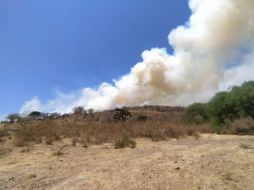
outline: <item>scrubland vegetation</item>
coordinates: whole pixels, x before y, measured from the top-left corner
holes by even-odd
[[[251,82],[246,82],[240,86],[233,86],[229,91],[221,92],[217,93],[208,103],[195,103],[186,108],[184,115],[184,119],[187,123],[197,125],[206,124],[210,124],[212,129],[218,133],[241,134],[254,134],[254,81],[249,81]]]
[[[65,138],[70,138],[74,147],[78,143],[84,144],[84,146],[88,146],[90,144],[115,143],[115,148],[120,148],[129,147],[134,148],[135,146],[134,138],[148,138],[154,141],[158,141],[173,138],[180,138],[184,136],[197,136],[197,131],[195,128],[186,126],[181,120],[182,109],[178,110],[180,108],[174,108],[169,112],[160,112],[155,110],[151,111],[143,110],[143,108],[135,109],[130,112],[125,109],[119,109],[108,111],[95,113],[83,111],[76,112],[72,115],[50,119],[52,118],[38,119],[29,117],[25,118],[19,118],[19,121],[13,124],[13,128],[7,128],[6,130],[12,131],[13,141],[15,145],[20,147],[25,146],[30,142],[43,143],[50,145],[55,141],[58,141]]]
[[[65,138],[69,138],[74,146],[78,143],[82,144],[85,148],[91,144],[114,143],[116,148],[130,147],[134,148],[136,144],[132,139],[139,138],[148,138],[154,141],[159,141],[174,138],[178,139],[185,136],[193,136],[198,139],[200,133],[211,133],[238,134],[243,135],[250,134],[254,134],[254,82],[246,82],[240,87],[235,86],[226,92],[219,92],[207,103],[195,103],[186,108],[178,107],[156,106],[133,107],[111,110],[100,112],[95,112],[91,109],[86,111],[81,107],[77,107],[73,109],[73,114],[67,114],[61,115],[57,113],[48,114],[35,111],[30,113],[27,117],[23,118],[16,114],[11,114],[6,118],[10,121],[3,126],[0,130],[0,142],[4,141],[4,137],[11,134],[14,144],[19,147],[23,147],[32,142],[50,145],[54,142]]]

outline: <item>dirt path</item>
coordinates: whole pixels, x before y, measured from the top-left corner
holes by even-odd
[[[137,149],[130,149],[116,150],[108,144],[96,146],[92,146],[87,149],[78,145],[74,148],[68,141],[50,146],[42,145],[34,145],[29,152],[20,153],[22,148],[16,148],[10,153],[0,158],[0,189],[57,189],[61,190],[66,189],[111,190],[135,190],[139,189],[164,190],[170,189],[185,190],[203,190],[201,189],[218,190],[226,189],[233,190],[237,189],[246,190],[254,190],[254,137],[244,136],[232,136],[202,135],[201,140],[188,139],[154,142],[143,139],[137,139]],[[64,144],[68,144],[63,150],[63,154],[58,156],[51,155],[53,151]],[[6,142],[0,146],[9,146]]]

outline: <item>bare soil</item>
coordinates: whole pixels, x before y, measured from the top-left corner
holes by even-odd
[[[10,139],[5,142],[0,142],[0,148],[4,150],[0,156],[0,189],[50,189],[69,190],[73,189],[104,190],[135,190],[139,189],[164,190],[227,190],[254,190],[254,136],[239,136],[225,135],[203,134],[199,140],[193,138],[188,138],[177,140],[173,139],[168,141],[155,142],[145,139],[136,139],[137,147],[134,149],[127,148],[123,149],[115,149],[111,144],[95,145],[85,148],[80,144],[72,147],[70,139],[65,139],[60,142],[54,142],[53,145],[37,144],[30,145],[27,149],[23,147],[19,148],[13,146]]]

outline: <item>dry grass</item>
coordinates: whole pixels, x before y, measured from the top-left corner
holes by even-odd
[[[31,152],[29,151],[31,150],[29,146],[24,146],[26,147],[22,148],[20,152],[23,153]]]
[[[0,143],[3,143],[7,140],[5,138],[1,137],[0,138]]]
[[[27,146],[28,143],[22,138],[18,137],[13,139],[13,144],[18,147],[22,147]]]
[[[1,129],[0,127],[0,138],[9,136],[8,131],[5,129]]]
[[[64,147],[65,149],[67,147],[66,143],[65,145],[62,145],[58,147],[53,150],[52,155],[57,156],[59,156],[63,154]]]
[[[62,138],[70,138],[73,146],[74,146],[78,143],[87,148],[91,144],[111,143],[124,136],[131,138],[148,138],[154,141],[159,141],[174,138],[178,139],[185,136],[193,136],[198,139],[197,129],[194,127],[187,126],[182,122],[181,117],[182,110],[174,112],[160,112],[151,110],[145,111],[134,110],[132,113],[132,117],[126,121],[119,121],[114,118],[115,111],[108,111],[90,114],[75,114],[66,118],[38,120],[24,119],[19,122],[20,127],[15,133],[14,144],[20,147],[25,146],[30,142],[42,143],[43,142],[48,145],[52,145],[54,141],[58,141]],[[142,114],[142,119],[139,118]]]
[[[125,136],[116,140],[114,145],[115,149],[122,149],[126,147],[133,148],[137,147],[136,146],[136,142],[135,141],[130,139],[129,137]]]
[[[254,149],[254,147],[250,145],[241,143],[239,145],[240,148],[245,149]]]
[[[230,127],[230,131],[232,134],[245,135],[254,135],[254,120],[252,118],[248,117],[248,118],[239,119],[234,121],[231,123],[230,124],[229,129]]]
[[[141,122],[132,120],[125,122],[103,123],[93,121],[87,122],[77,121],[73,121],[65,122],[65,124],[54,122],[56,121],[45,120],[47,121],[39,121],[35,124],[32,122],[28,122],[24,125],[16,132],[14,142],[15,145],[21,147],[25,145],[30,142],[35,142],[40,143],[44,141],[48,145],[52,145],[54,141],[59,141],[63,137],[71,138],[72,145],[74,146],[78,143],[83,144],[84,147],[88,147],[89,144],[100,144],[109,142],[113,142],[123,136],[127,136],[131,138],[136,138],[140,137],[145,138],[149,138],[154,141],[167,140],[165,139],[175,138],[179,139],[180,137],[187,136],[197,136],[197,132],[194,128],[188,127],[180,123],[178,124],[174,124],[163,121],[157,121],[149,120]]]
[[[12,152],[12,149],[8,148],[0,147],[0,158],[9,153]]]
[[[72,146],[76,146],[77,142],[78,142],[78,138],[76,137],[75,137],[71,138],[71,140]]]

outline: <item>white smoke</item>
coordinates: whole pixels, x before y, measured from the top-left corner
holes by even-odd
[[[253,80],[254,76],[251,71],[254,71],[254,0],[190,0],[189,5],[192,12],[188,22],[184,26],[180,26],[169,33],[169,44],[173,47],[174,51],[172,55],[168,54],[165,49],[155,48],[143,52],[142,57],[143,61],[137,64],[131,69],[130,73],[123,76],[112,84],[106,83],[101,84],[98,89],[86,88],[68,94],[58,93],[55,99],[43,104],[37,99],[33,99],[22,107],[21,112],[31,111],[34,107],[43,111],[56,112],[70,112],[74,106],[81,106],[98,110],[113,108],[119,106],[125,106],[149,104],[172,105],[186,105],[196,101],[207,101],[216,91],[227,89],[230,85],[239,84],[246,80]]]
[[[33,97],[30,101],[25,102],[20,110],[20,112],[21,114],[26,115],[33,111],[40,111],[42,106],[41,103],[41,102],[37,97]]]

